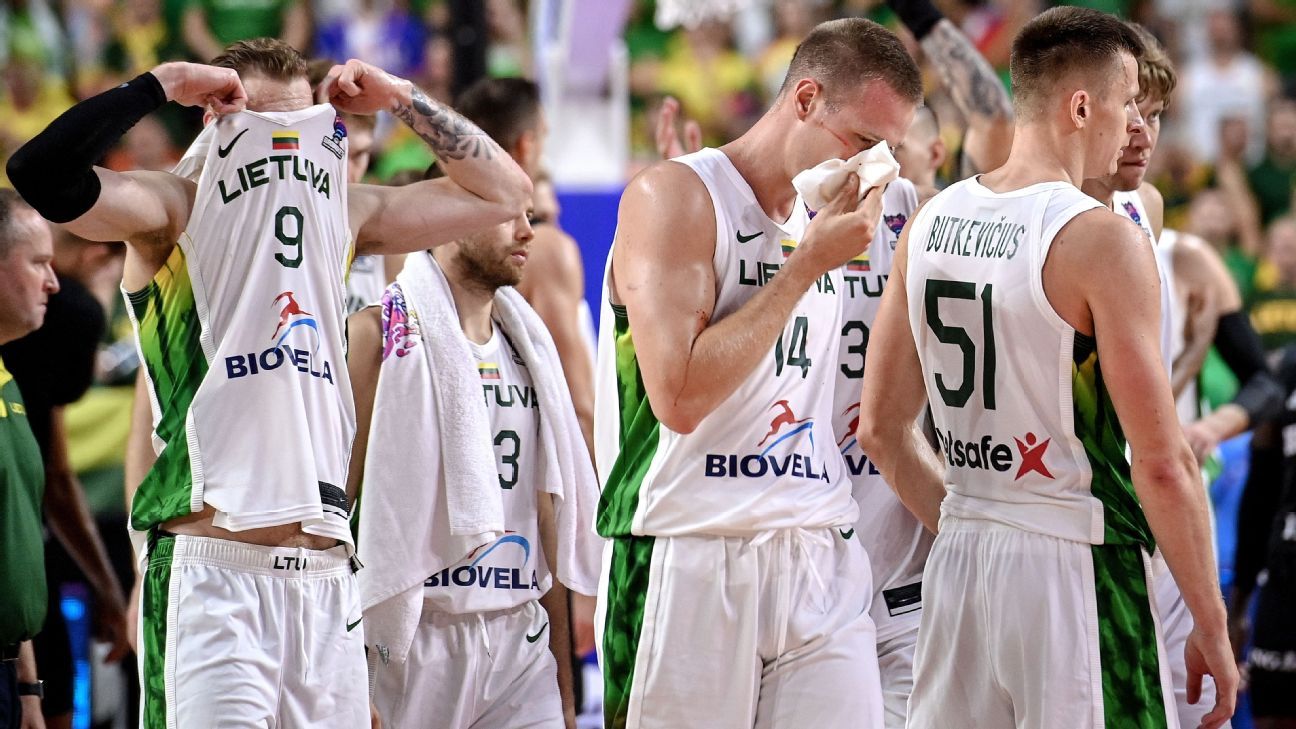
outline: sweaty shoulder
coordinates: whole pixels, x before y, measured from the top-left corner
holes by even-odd
[[[1123,289],[1157,287],[1158,276],[1152,250],[1142,229],[1129,219],[1102,206],[1078,214],[1061,228],[1052,243],[1044,266],[1043,279],[1045,294],[1055,312],[1071,327],[1085,334],[1091,334],[1093,329],[1091,302]]]
[[[631,180],[623,196],[622,209],[624,213],[628,204],[633,205],[636,211],[639,205],[647,206],[662,223],[676,226],[693,224],[700,218],[709,216],[714,219],[715,212],[710,196],[700,176],[690,166],[669,160],[655,163],[642,171]]]

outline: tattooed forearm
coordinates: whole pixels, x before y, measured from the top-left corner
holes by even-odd
[[[416,88],[411,91],[411,104],[397,104],[391,112],[406,123],[429,145],[437,156],[443,159],[460,160],[470,157],[490,160],[502,152],[501,148],[478,127],[450,108],[430,99],[422,92]]]
[[[1012,117],[1012,106],[1006,90],[994,70],[963,33],[949,19],[943,19],[920,42],[932,65],[939,73],[954,102],[971,124],[978,118]]]

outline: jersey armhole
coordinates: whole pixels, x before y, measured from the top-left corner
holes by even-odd
[[[1043,271],[1053,244],[1062,229],[1079,215],[1090,210],[1102,207],[1097,201],[1086,197],[1085,200],[1078,201],[1067,207],[1044,227],[1040,229],[1041,245],[1031,253],[1037,257],[1029,268],[1032,295],[1042,315],[1061,333],[1076,331],[1056,310],[1048,299],[1043,282]],[[1042,224],[1047,208],[1050,196],[1040,196],[1035,213],[1031,218]]]

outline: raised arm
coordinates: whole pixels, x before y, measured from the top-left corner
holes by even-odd
[[[963,176],[996,169],[1006,161],[1013,137],[1014,112],[1007,91],[997,74],[964,33],[928,0],[888,0],[887,4],[894,10],[919,42],[932,67],[939,75],[944,86],[967,123],[963,144],[964,160]]]
[[[880,217],[881,190],[872,190],[855,209],[859,180],[853,175],[829,206],[818,213],[799,245],[776,275],[736,312],[713,322],[716,285],[713,267],[715,212],[703,183],[692,170],[676,162],[660,162],[634,178],[622,196],[614,245],[611,278],[613,291],[627,310],[639,365],[654,415],[664,426],[678,433],[689,433],[739,386],[769,353],[800,298],[821,275],[841,265],[868,246]]]
[[[1044,271],[1045,292],[1059,314],[1080,333],[1094,333],[1103,381],[1129,444],[1134,489],[1156,541],[1196,623],[1186,645],[1189,701],[1197,702],[1203,673],[1213,675],[1218,690],[1216,705],[1201,723],[1208,729],[1219,727],[1234,713],[1238,675],[1228,643],[1225,612],[1217,577],[1206,498],[1195,459],[1179,425],[1159,349],[1160,310],[1155,259],[1141,232],[1128,221],[1105,211],[1090,211],[1065,226],[1054,243]],[[1104,276],[1091,276],[1092,270],[1105,270]]]
[[[906,227],[900,237],[889,279],[870,333],[862,387],[859,428],[856,434],[861,447],[906,507],[933,533],[937,532],[941,502],[945,495],[944,466],[922,432],[918,419],[927,401],[923,373],[909,321],[906,285],[907,252],[910,228]]]
[[[74,105],[15,153],[8,163],[8,176],[22,196],[49,221],[67,224],[69,231],[94,241],[128,241],[133,249],[160,264],[188,220],[195,185],[171,174],[156,172],[119,173],[93,166],[136,122],[170,100],[189,106],[205,105],[218,114],[243,110],[247,97],[234,70],[187,63],[166,63],[122,85]]]
[[[432,99],[408,82],[355,59],[332,69],[321,85],[321,94],[342,111],[368,115],[386,109],[402,120],[429,145],[448,177],[399,187],[351,185],[351,224],[356,237],[359,254],[393,254],[425,249],[515,219],[526,210],[532,191],[531,182],[521,168],[484,132],[446,105]]]

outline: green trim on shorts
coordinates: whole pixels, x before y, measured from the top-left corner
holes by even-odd
[[[605,729],[623,729],[626,725],[651,571],[651,561],[655,537],[630,537],[612,538],[613,550],[609,572],[603,644],[604,704]]]
[[[161,537],[152,540],[141,595],[140,618],[142,622],[144,651],[142,667],[141,706],[143,729],[167,729],[166,669],[165,658],[174,537]]]
[[[1127,729],[1167,729],[1167,709],[1162,690],[1156,631],[1141,548],[1129,545],[1093,545],[1092,552],[1098,621],[1099,653],[1101,664],[1103,710],[1106,726]]]

